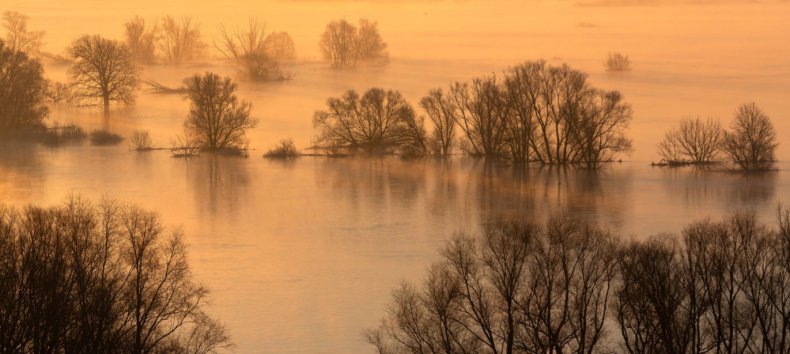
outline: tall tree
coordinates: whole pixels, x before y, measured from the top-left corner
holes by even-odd
[[[72,43],[67,50],[74,61],[74,65],[68,71],[74,85],[75,93],[80,99],[97,99],[102,101],[105,107],[109,107],[111,101],[115,101],[130,104],[134,103],[136,90],[139,85],[139,76],[140,68],[134,64],[131,54],[128,48],[120,42],[103,38],[98,35],[84,35]]]
[[[197,74],[184,80],[184,85],[187,91],[186,96],[190,101],[190,110],[184,125],[186,133],[202,148],[213,150],[244,147],[248,142],[245,131],[257,127],[258,121],[250,116],[252,107],[250,103],[239,99],[236,95],[237,85],[228,77],[222,78],[216,74],[208,72],[203,75]]]

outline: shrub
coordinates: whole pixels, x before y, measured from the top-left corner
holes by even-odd
[[[119,143],[123,140],[123,137],[117,134],[110,132],[106,130],[95,130],[90,133],[89,139],[92,145],[101,146],[111,145],[115,145]]]
[[[153,149],[153,142],[151,138],[148,130],[135,130],[132,134],[130,143],[134,151],[148,151]]]
[[[270,148],[262,157],[269,158],[294,158],[300,156],[301,154],[297,149],[292,138],[282,140],[276,145]]]

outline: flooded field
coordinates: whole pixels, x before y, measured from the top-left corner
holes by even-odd
[[[437,248],[456,231],[477,231],[481,223],[503,217],[540,218],[561,210],[604,225],[626,238],[680,231],[689,222],[706,217],[718,217],[739,208],[755,209],[761,219],[771,223],[777,201],[790,202],[790,33],[790,2],[700,4],[674,2],[643,6],[581,6],[571,1],[363,2],[317,1],[227,2],[221,7],[210,1],[160,3],[147,0],[121,3],[80,0],[71,3],[5,0],[0,9],[18,11],[31,16],[30,28],[47,30],[45,49],[56,52],[83,32],[121,38],[123,21],[137,14],[145,16],[190,15],[202,22],[204,34],[210,41],[220,23],[241,24],[251,15],[266,21],[271,29],[289,31],[295,40],[298,60],[282,67],[296,76],[292,81],[269,83],[240,82],[240,98],[250,101],[260,125],[248,133],[251,151],[248,159],[207,155],[191,159],[173,159],[168,151],[131,152],[125,142],[111,148],[82,145],[55,148],[7,142],[0,143],[0,202],[16,205],[60,203],[69,193],[131,201],[160,212],[168,225],[183,225],[195,275],[213,291],[211,311],[227,324],[240,353],[370,353],[359,332],[378,323],[393,288],[402,280],[420,281],[428,264],[437,258]],[[620,90],[635,112],[630,128],[635,152],[596,172],[560,168],[518,167],[461,156],[446,159],[354,158],[303,157],[292,161],[270,161],[260,157],[269,146],[284,138],[293,138],[299,148],[309,147],[314,140],[313,111],[324,108],[324,101],[349,89],[363,91],[374,86],[399,90],[414,106],[429,90],[501,70],[524,61],[544,58],[554,64],[566,63],[589,74],[595,87]],[[687,116],[714,117],[728,124],[737,105],[753,100],[772,118],[778,132],[777,173],[746,175],[651,167],[649,162],[660,160],[655,148],[665,131]],[[128,137],[136,129],[149,129],[156,145],[164,148],[181,128],[190,104],[178,95],[138,93],[136,105],[101,108],[52,104],[48,122],[79,125],[90,131],[101,127]],[[388,66],[335,72],[318,59],[318,38],[328,20],[365,17],[378,21],[392,59]],[[208,71],[235,76],[234,67],[210,57],[205,62],[177,68],[160,65],[145,68],[142,76],[174,87],[190,74]],[[605,72],[602,62],[610,50],[630,54],[633,70],[621,73]],[[48,65],[45,76],[64,81],[67,68]]]

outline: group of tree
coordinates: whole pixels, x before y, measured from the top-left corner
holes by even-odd
[[[597,168],[615,159],[619,154],[631,151],[631,141],[625,134],[632,117],[632,110],[619,92],[596,89],[587,81],[587,75],[566,65],[552,66],[543,61],[523,63],[507,69],[501,78],[494,75],[477,78],[470,83],[453,83],[446,92],[440,88],[433,90],[419,102],[435,127],[429,135],[423,125],[424,118],[418,118],[410,104],[397,92],[371,89],[361,97],[354,91],[349,91],[341,98],[330,98],[327,102],[328,110],[315,112],[314,125],[319,131],[317,142],[321,147],[353,153],[361,151],[369,153],[395,149],[407,154],[430,155],[447,155],[456,147],[470,155],[508,158],[518,163],[538,162],[542,164],[559,165],[577,164],[589,168]],[[461,142],[456,146],[456,129],[460,130]]]
[[[282,80],[291,79],[290,75],[284,75],[279,66],[279,60],[295,58],[295,51],[293,41],[289,35],[285,32],[266,33],[266,24],[260,24],[256,19],[250,19],[247,29],[238,29],[234,32],[228,31],[223,24],[219,40],[215,42],[216,49],[238,67],[243,77],[253,80],[261,81],[270,80]]]
[[[319,42],[319,48],[324,59],[330,62],[331,67],[338,69],[354,68],[358,63],[366,63],[380,65],[387,62],[389,55],[386,50],[387,45],[383,40],[378,30],[378,23],[363,18],[359,20],[359,27],[344,19],[333,21],[327,24],[326,28]]]
[[[545,223],[519,221],[486,223],[481,235],[474,237],[461,233],[452,238],[441,251],[441,259],[430,267],[421,285],[405,282],[392,293],[393,300],[379,326],[363,332],[365,339],[376,347],[378,354],[535,353],[626,353],[630,354],[697,353],[790,353],[790,212],[781,206],[778,210],[778,229],[772,229],[759,223],[753,212],[737,212],[719,222],[708,220],[695,222],[685,228],[680,236],[663,234],[640,241],[621,241],[601,227],[565,216],[552,217]]]
[[[706,120],[689,118],[681,121],[679,126],[668,131],[658,146],[658,152],[662,158],[662,162],[671,165],[685,165],[689,164],[700,165],[711,164],[725,160],[733,163],[742,170],[765,170],[771,168],[775,159],[774,155],[778,144],[776,131],[770,119],[755,103],[751,102],[739,106],[730,125],[730,131],[724,130],[718,121],[710,118]]]
[[[204,311],[208,291],[196,281],[191,273],[181,230],[164,228],[159,215],[136,206],[105,199],[96,203],[72,196],[63,205],[50,207],[29,206],[22,208],[0,206],[0,309],[0,353],[127,353],[131,354],[162,353],[208,354],[232,345],[223,325]]]
[[[207,48],[201,32],[201,24],[190,17],[184,17],[179,20],[171,16],[162,17],[161,24],[157,20],[147,21],[139,15],[124,23],[124,43],[129,51],[131,56],[136,63],[148,65],[160,62],[173,65],[179,65],[190,62],[203,56]]]

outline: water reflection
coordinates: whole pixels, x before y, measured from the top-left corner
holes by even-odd
[[[33,145],[0,140],[0,202],[5,201],[19,201],[25,203],[40,200],[45,191],[43,185],[46,181],[40,148]]]
[[[693,168],[656,168],[658,174],[663,181],[667,195],[680,199],[686,205],[698,207],[702,207],[706,205],[717,204],[729,209],[742,208],[757,208],[774,203],[776,196],[776,183],[781,173],[775,172],[748,174],[721,172],[714,172],[703,169]]]
[[[239,213],[238,209],[248,205],[248,187],[249,181],[247,160],[241,158],[204,154],[199,158],[177,159],[176,164],[181,165],[186,171],[186,177],[194,192],[196,211],[200,217],[212,217],[235,218]]]
[[[130,153],[125,146],[99,148],[83,146],[50,149],[34,146],[2,146],[0,152],[0,197],[4,202],[23,204],[32,201],[55,204],[72,190],[95,198],[107,193],[115,198],[134,201],[161,211],[168,225],[184,225],[196,275],[214,289],[217,316],[225,320],[239,345],[237,352],[361,352],[369,349],[358,339],[359,330],[375,323],[394,286],[402,279],[420,281],[426,265],[436,258],[436,249],[457,230],[476,231],[482,222],[501,217],[539,218],[559,210],[612,227],[618,234],[642,237],[663,232],[677,232],[693,219],[720,216],[739,206],[754,207],[762,219],[771,218],[776,197],[790,195],[787,171],[747,176],[680,169],[656,169],[640,163],[615,164],[596,172],[566,168],[519,167],[467,157],[407,160],[395,157],[338,159],[306,157],[284,162],[252,156],[248,159],[207,155],[192,159],[172,159],[166,151]]]

